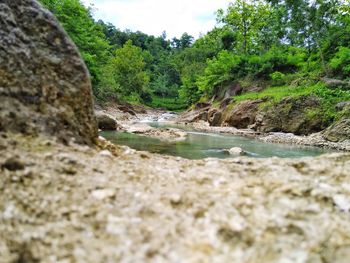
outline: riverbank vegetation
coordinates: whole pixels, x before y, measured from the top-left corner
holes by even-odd
[[[322,83],[324,78],[331,78],[345,80],[350,77],[350,4],[348,0],[304,0],[234,1],[225,9],[217,10],[217,27],[196,40],[185,32],[180,39],[174,38],[169,40],[165,32],[160,36],[151,36],[141,32],[123,31],[111,24],[100,20],[96,22],[92,17],[92,9],[84,7],[79,0],[41,0],[42,3],[54,13],[78,47],[91,74],[94,94],[98,101],[124,101],[177,110],[183,109],[200,100],[209,100],[224,88],[233,83],[240,83],[247,86],[258,85],[262,89],[269,88],[259,94],[245,94],[235,99],[239,100],[263,96],[268,92],[270,97],[281,99],[286,96],[296,96],[311,92],[326,100],[327,107],[334,107],[333,103],[349,100],[349,87],[335,86],[330,90]]]

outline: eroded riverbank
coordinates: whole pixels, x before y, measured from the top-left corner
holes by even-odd
[[[160,121],[160,122],[169,126],[174,125],[182,125],[182,127],[187,127],[196,131],[222,134],[240,136],[256,139],[263,142],[271,143],[275,143],[287,145],[293,145],[317,147],[324,149],[328,149],[349,152],[350,150],[350,140],[347,140],[339,142],[332,142],[325,139],[322,133],[317,133],[306,136],[300,136],[289,133],[274,132],[266,133],[257,132],[251,129],[239,129],[232,127],[219,127],[209,126],[209,123],[204,121],[188,122],[182,119],[181,115],[174,114],[170,114],[164,111],[148,109],[139,114],[131,115],[128,113],[122,112],[114,107],[107,107],[105,110],[101,111],[117,121],[120,130],[132,133],[141,134],[166,141],[179,140],[184,140],[186,137],[183,130],[175,129],[157,129],[150,127],[149,123]]]

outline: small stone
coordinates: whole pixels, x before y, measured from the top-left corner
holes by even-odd
[[[238,147],[234,147],[228,150],[228,151],[230,155],[237,156],[244,155],[245,152],[244,152],[242,148]]]
[[[181,202],[181,195],[177,194],[172,194],[170,198],[170,201],[172,205],[179,205]]]
[[[104,151],[100,151],[99,154],[100,156],[112,158],[113,156],[113,154],[108,150],[102,150]]]
[[[336,206],[340,208],[342,211],[346,212],[350,211],[350,198],[344,195],[338,194],[333,197],[333,200]]]
[[[92,192],[92,196],[97,199],[100,200],[106,199],[107,198],[114,197],[115,195],[115,191],[112,189],[97,189],[99,190],[95,190]]]

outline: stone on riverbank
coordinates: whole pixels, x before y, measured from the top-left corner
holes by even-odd
[[[346,140],[350,140],[350,119],[348,118],[344,118],[338,121],[337,121],[329,127],[323,132],[323,137],[327,140],[333,142],[341,142]]]
[[[98,124],[98,128],[102,130],[116,130],[117,124],[116,120],[113,119],[113,118],[106,114],[101,113],[97,113],[96,116]]]
[[[34,135],[41,133],[57,136],[61,141],[68,141],[72,138],[79,142],[92,144],[97,137],[97,127],[95,118],[93,114],[91,86],[88,72],[75,46],[66,34],[52,14],[42,8],[35,0],[3,0],[0,4],[0,94],[0,131],[6,131],[17,132]]]

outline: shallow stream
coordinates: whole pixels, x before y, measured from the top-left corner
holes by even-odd
[[[309,156],[316,156],[332,151],[315,147],[291,145],[283,144],[267,143],[254,139],[240,136],[226,135],[221,134],[200,132],[194,131],[185,126],[171,125],[173,127],[188,131],[188,135],[186,140],[178,142],[167,142],[154,138],[149,137],[142,135],[113,131],[100,132],[102,136],[116,144],[129,146],[133,149],[168,155],[179,156],[190,159],[200,159],[209,157],[224,158],[231,158],[227,150],[233,147],[240,147],[245,151],[247,156],[258,158],[263,158],[270,157],[295,158]],[[159,123],[150,123],[151,126],[165,128],[170,126]]]

